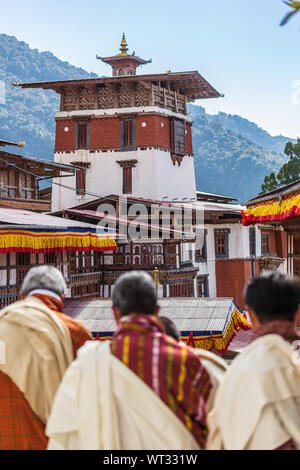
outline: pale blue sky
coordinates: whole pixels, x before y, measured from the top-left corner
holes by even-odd
[[[122,32],[126,33],[130,51],[135,50],[136,54],[147,59],[152,57],[153,63],[142,68],[138,73],[156,73],[170,71],[198,70],[213,86],[226,95],[225,99],[197,101],[210,112],[222,111],[243,116],[263,127],[273,135],[281,134],[293,137],[300,136],[300,91],[300,63],[299,59],[300,45],[300,14],[296,16],[286,27],[279,27],[279,22],[288,9],[280,0],[153,0],[146,2],[139,0],[26,0],[0,1],[0,32],[15,36],[41,51],[49,50],[61,59],[101,75],[110,75],[110,68],[95,59],[96,54],[106,56],[115,54],[118,50]]]

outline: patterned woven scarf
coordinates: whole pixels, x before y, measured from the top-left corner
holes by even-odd
[[[277,334],[290,343],[300,339],[298,335],[297,337],[295,326],[292,322],[286,321],[274,321],[261,325],[257,330],[253,331],[252,342],[259,337],[264,336],[268,334]]]
[[[212,385],[208,374],[198,358],[190,348],[177,342],[165,334],[163,326],[156,317],[145,315],[132,315],[123,318],[113,338],[111,345],[112,353],[142,379],[163,401],[178,417],[190,431],[203,449],[205,448],[208,432],[206,422],[206,404]]]
[[[62,313],[63,313],[63,301],[61,300],[59,300],[49,295],[43,294],[34,293],[32,296],[38,298],[50,309],[55,312]]]

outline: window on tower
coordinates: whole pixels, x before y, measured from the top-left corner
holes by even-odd
[[[136,121],[133,119],[127,119],[121,121],[121,140],[120,145],[121,149],[126,150],[136,150]]]
[[[185,122],[181,120],[171,118],[170,122],[171,138],[171,152],[176,155],[183,155],[183,157],[186,153],[186,146],[185,142],[186,138],[185,129]]]
[[[132,169],[136,166],[137,162],[137,160],[127,160],[125,161],[118,161],[117,163],[121,166],[123,173],[123,194],[132,194],[133,190],[132,185]]]
[[[85,195],[86,193],[86,179],[87,171],[90,167],[90,163],[78,161],[75,161],[70,163],[76,167],[76,194],[79,195]]]
[[[77,195],[84,195],[86,190],[86,170],[83,168],[79,170],[77,170],[76,175],[76,191]]]
[[[123,168],[123,194],[132,194],[132,168]]]
[[[77,122],[76,125],[76,148],[79,149],[88,149],[90,145],[89,144],[90,139],[89,136],[89,123],[87,122]]]

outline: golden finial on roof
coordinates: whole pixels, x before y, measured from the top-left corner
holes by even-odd
[[[121,44],[120,50],[121,52],[122,53],[118,55],[129,55],[127,54],[128,50],[128,45],[126,40],[125,33],[123,33]]]

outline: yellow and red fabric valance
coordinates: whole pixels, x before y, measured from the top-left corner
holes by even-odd
[[[214,349],[221,354],[225,354],[230,344],[240,329],[247,330],[251,330],[252,326],[245,315],[242,314],[236,306],[234,302],[232,302],[225,326],[223,332],[211,332],[211,334],[201,334],[193,333],[193,343],[195,348],[204,349],[210,351]],[[187,344],[191,343],[191,334],[188,336],[183,335],[181,340]]]
[[[300,190],[293,193],[285,196],[280,201],[278,198],[258,203],[254,205],[250,206],[244,211],[242,211],[243,223],[244,226],[248,226],[257,223],[277,221],[283,221],[291,219],[300,216]]]
[[[72,229],[50,230],[45,231],[41,229],[28,230],[16,229],[0,229],[0,253],[17,252],[42,253],[72,251],[113,251],[117,249],[116,242],[112,235],[104,234],[99,234],[94,230],[78,228]]]

